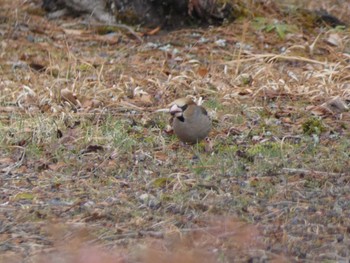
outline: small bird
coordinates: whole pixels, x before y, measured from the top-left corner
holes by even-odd
[[[206,110],[201,106],[197,105],[192,99],[188,98],[179,98],[170,104],[170,113],[173,117],[172,123],[174,132],[178,137],[181,141],[190,144],[194,144],[204,139],[209,133],[211,129],[211,121],[208,115]]]

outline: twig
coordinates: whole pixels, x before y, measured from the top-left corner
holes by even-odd
[[[126,29],[129,33],[139,40],[141,44],[143,41],[143,39],[130,27],[124,24],[116,23],[97,23],[99,22],[90,23],[88,22],[82,21],[79,23],[83,25],[98,26],[112,26],[117,27],[122,29]]]
[[[148,236],[156,238],[164,238],[164,233],[155,231],[145,231],[141,230],[140,229],[139,234],[143,236]]]
[[[343,176],[346,174],[344,173],[337,173],[327,172],[311,170],[304,169],[288,168],[282,168],[283,173],[284,172],[291,173],[301,173],[312,174],[316,174],[324,176]]]
[[[302,61],[310,63],[319,64],[320,64],[325,66],[329,64],[329,63],[311,59],[305,58],[306,57],[296,56],[279,55],[273,54],[256,54],[258,55],[254,55],[251,57],[246,59],[242,59],[234,60],[227,62],[221,64],[228,65],[232,65],[238,63],[247,62],[256,60],[261,59],[267,59],[269,62],[276,59],[289,60]]]
[[[23,163],[26,156],[26,148],[21,147],[19,148],[23,148],[23,152],[20,155],[19,160],[15,163],[11,165],[10,165],[3,170],[7,171],[5,173],[5,177],[11,173],[11,171],[21,166]]]

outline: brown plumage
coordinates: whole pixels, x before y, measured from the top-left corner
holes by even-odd
[[[201,106],[197,105],[192,99],[188,98],[180,98],[171,103],[170,113],[174,116],[173,121],[173,128],[174,132],[182,142],[193,144],[198,142],[204,139],[209,133],[211,129],[211,121],[208,115],[206,110]]]

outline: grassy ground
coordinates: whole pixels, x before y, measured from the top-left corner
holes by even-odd
[[[225,26],[209,28],[185,29],[143,37],[142,44],[125,30],[99,36],[97,27],[80,23],[85,18],[67,18],[49,21],[42,14],[37,3],[5,0],[0,13],[0,185],[0,262],[231,262],[235,261],[264,262],[348,262],[350,241],[350,160],[349,105],[350,97],[350,51],[349,28],[329,28],[320,22],[304,25],[297,13],[270,12],[259,6],[251,6],[260,16],[252,13]],[[184,146],[168,131],[169,115],[157,111],[175,99],[189,95],[202,98],[215,126],[211,134],[213,149],[206,152],[204,142],[194,146]],[[329,1],[322,6],[340,19],[349,23],[349,4]],[[314,8],[317,1],[310,1],[307,7]]]

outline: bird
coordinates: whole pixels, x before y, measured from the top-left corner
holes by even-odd
[[[212,126],[211,121],[205,108],[201,106],[196,104],[191,98],[179,98],[170,104],[169,112],[173,117],[172,124],[174,132],[181,141],[188,144],[194,144],[199,142],[208,136]]]

